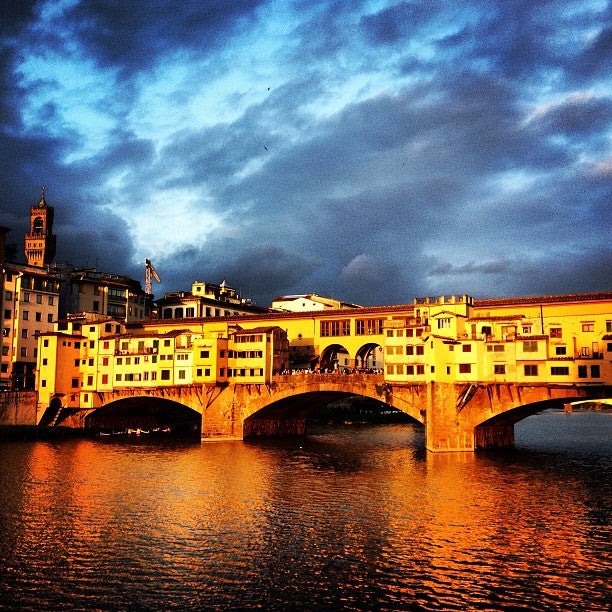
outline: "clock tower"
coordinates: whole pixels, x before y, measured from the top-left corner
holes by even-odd
[[[53,223],[54,209],[46,203],[45,198],[44,187],[43,186],[40,202],[31,207],[30,218],[30,230],[25,235],[25,253],[28,265],[39,267],[52,263],[56,252],[56,236],[52,233]]]

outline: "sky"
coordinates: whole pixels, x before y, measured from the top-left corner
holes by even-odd
[[[612,7],[605,0],[271,0],[38,0],[17,0],[0,5],[0,224],[12,229],[7,238],[22,253],[30,206],[38,202],[44,185],[46,202],[55,208],[56,261],[144,279],[144,259],[151,259],[161,279],[153,293],[190,290],[193,281],[226,283],[264,307],[279,295],[315,293],[367,306],[410,303],[414,297],[465,294],[478,298],[611,291],[612,127]]]

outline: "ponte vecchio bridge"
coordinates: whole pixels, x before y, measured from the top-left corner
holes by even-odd
[[[105,429],[132,416],[134,426],[163,425],[169,415],[187,411],[200,429],[203,441],[304,434],[308,417],[327,404],[351,396],[368,397],[398,409],[424,425],[426,446],[430,451],[465,451],[513,444],[513,424],[531,414],[582,399],[611,398],[612,324],[612,293],[532,299],[475,301],[467,296],[416,301],[412,305],[204,320],[154,321],[109,328],[108,320],[89,322],[40,339],[40,360],[49,359],[48,347],[58,356],[53,372],[40,368],[39,389],[47,389],[47,395],[39,393],[41,423]]]

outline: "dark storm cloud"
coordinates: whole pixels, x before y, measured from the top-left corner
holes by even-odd
[[[229,3],[222,0],[189,0],[178,2],[171,0],[158,0],[136,8],[133,3],[122,0],[89,0],[77,4],[66,12],[65,18],[70,22],[73,36],[81,42],[84,48],[103,65],[122,68],[128,72],[151,68],[162,55],[183,50],[192,50],[200,53],[224,41],[246,24],[260,2],[252,0],[233,0]]]
[[[319,292],[362,304],[405,302],[418,295],[452,292],[486,295],[576,291],[609,288],[609,238],[612,165],[609,156],[610,95],[606,80],[610,54],[609,6],[593,2],[387,2],[376,12],[364,3],[326,2],[314,3],[222,2],[146,3],[93,0],[59,10],[59,3],[17,3],[1,28],[0,165],[0,223],[13,227],[12,238],[21,242],[27,223],[27,207],[38,200],[43,183],[55,211],[59,259],[142,277],[142,258],[151,256],[164,282],[155,291],[188,289],[194,279],[229,283],[263,304],[283,293]]]

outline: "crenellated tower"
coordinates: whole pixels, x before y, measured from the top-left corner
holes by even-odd
[[[30,231],[25,234],[25,253],[28,265],[40,267],[52,263],[56,252],[56,236],[52,233],[53,223],[54,209],[46,203],[45,198],[44,187],[43,187],[40,202],[31,207],[30,218]]]

